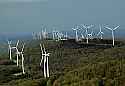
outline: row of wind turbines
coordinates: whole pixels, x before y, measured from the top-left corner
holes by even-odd
[[[75,37],[76,41],[79,41],[78,34],[78,30],[81,29],[85,29],[86,42],[88,45],[89,40],[90,39],[88,38],[93,39],[93,29],[91,33],[88,33],[88,30],[93,27],[95,26],[93,25],[88,25],[88,26],[83,24],[82,25],[74,27],[74,28],[71,29],[74,30],[76,34],[76,39]],[[115,40],[114,31],[120,27],[121,26],[116,26],[115,28],[111,28],[107,26],[104,26],[104,27],[112,32],[112,38],[113,42],[112,42],[114,47],[115,44]],[[100,30],[97,35],[98,36],[100,36],[100,39],[103,39],[104,32],[102,31],[102,27],[103,26],[99,25]],[[82,36],[82,38],[83,38],[83,37]]]
[[[26,74],[25,73],[24,60],[25,60],[24,57],[24,53],[25,43],[22,44],[22,48],[20,51],[18,46],[20,41],[18,40],[15,46],[12,46],[12,41],[8,41],[9,51],[9,56],[10,60],[16,63],[17,67],[21,66],[19,64],[19,57],[21,57],[21,64],[22,72],[17,74],[13,74],[17,76],[18,75]],[[41,58],[40,62],[40,66],[42,66],[42,62],[44,66],[43,74],[44,72],[44,76],[45,78],[49,77],[49,64],[48,66],[49,62],[49,58],[50,54],[49,52],[48,54],[45,48],[44,44],[42,44],[44,45],[40,44]],[[12,51],[15,50],[16,58],[16,59],[15,61],[12,57]]]
[[[80,24],[82,25],[77,25],[72,28],[73,31],[75,31],[75,40],[78,41],[81,39],[86,39],[86,43],[88,44],[89,43],[89,39],[93,39],[94,38],[93,33],[94,35],[93,27],[94,29],[94,25],[90,25]],[[112,44],[114,47],[115,43],[115,36],[114,31],[120,27],[121,26],[117,26],[113,28],[107,26],[103,26],[99,25],[99,31],[96,36],[100,39],[103,39],[104,32],[102,31],[102,27],[107,29],[111,31],[112,33],[112,42],[113,40]],[[52,33],[52,37],[50,37],[54,40],[58,41],[62,40],[66,40],[71,37],[69,36],[70,34],[68,36],[67,32],[63,33],[57,30],[54,30],[50,33]],[[45,27],[44,30],[42,28],[42,32],[33,32],[32,35],[33,39],[35,40],[39,39],[37,40],[47,39],[49,33],[45,30],[47,29]],[[85,32],[85,34],[81,33],[81,35],[79,38],[78,33],[79,30],[84,30]],[[89,33],[89,31],[91,28],[91,33]]]
[[[18,48],[19,42],[19,40],[18,40],[15,46],[11,46],[12,42],[13,41],[8,41],[9,48],[9,52],[10,56],[9,56],[11,61],[12,60],[17,64],[17,68],[19,65],[19,56],[23,57],[21,58],[22,60],[22,68],[23,74],[25,74],[24,67],[24,48],[25,44],[23,44],[22,49],[20,52]],[[15,53],[17,58],[16,61],[12,59],[12,54],[12,50],[16,50],[16,52]]]

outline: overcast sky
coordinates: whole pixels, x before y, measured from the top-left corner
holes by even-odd
[[[0,0],[0,32],[20,32],[36,31],[40,31],[41,25],[43,24],[47,26],[49,30],[53,26],[58,28],[56,29],[66,30],[66,29],[70,30],[73,25],[76,24],[97,24],[95,25],[102,24],[107,24],[110,26],[120,25],[121,27],[120,26],[121,31],[124,30],[125,26],[125,4],[124,6],[125,1],[123,0]]]

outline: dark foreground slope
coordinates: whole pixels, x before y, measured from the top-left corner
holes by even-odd
[[[31,42],[26,46],[25,51],[25,65],[26,75],[18,76],[13,76],[14,73],[17,73],[21,71],[21,69],[16,67],[16,64],[6,61],[1,56],[0,73],[0,86],[124,86],[125,84],[125,48],[122,42],[122,47],[120,41],[119,46],[113,48],[111,47],[104,48],[102,47],[80,47],[78,46],[83,46],[82,42],[77,43],[73,41],[65,42],[54,42],[50,40],[48,41],[44,41],[44,43],[47,49],[47,51],[51,53],[50,57],[49,58],[50,78],[44,79],[42,69],[44,68],[39,66],[40,58],[40,51],[39,42],[37,41]],[[5,58],[9,58],[6,55]],[[12,57],[15,58],[15,56]]]

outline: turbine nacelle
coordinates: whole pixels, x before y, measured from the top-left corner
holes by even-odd
[[[48,54],[43,54],[41,55],[49,57],[50,55],[50,53],[46,53]]]

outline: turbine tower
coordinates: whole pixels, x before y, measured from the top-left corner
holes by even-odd
[[[80,40],[78,38],[78,33],[79,27],[77,26],[74,28],[71,29],[75,31],[75,33],[76,39],[75,37],[76,41]]]
[[[98,37],[99,35],[102,40],[103,38],[104,31],[103,33],[102,30],[101,25],[100,24],[99,26],[100,30],[98,34],[97,35]]]
[[[81,25],[84,29],[85,27],[86,33],[86,39],[88,41],[86,41],[88,45],[89,36],[88,38],[88,29],[92,28],[93,26],[94,25],[87,26],[83,24]]]
[[[93,29],[92,31],[89,35],[88,33],[88,38],[93,39]]]
[[[121,26],[117,26],[114,28],[112,28],[105,26],[105,28],[112,31],[112,35],[113,43],[113,47],[115,44],[115,40],[114,31],[120,27]]]
[[[41,51],[42,56],[41,54],[42,57],[40,63],[40,67],[42,65],[43,59],[44,61],[44,76],[45,78],[49,77],[49,71],[48,62],[48,58],[50,55],[50,53],[47,53],[43,44],[43,47],[41,43],[40,45]]]
[[[64,39],[67,40],[68,38],[68,36],[67,32],[65,32]]]

